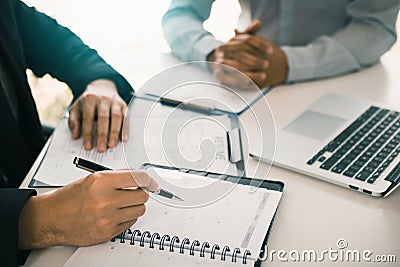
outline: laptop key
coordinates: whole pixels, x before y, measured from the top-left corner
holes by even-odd
[[[393,156],[389,156],[391,157],[388,157],[386,161],[389,163],[391,163],[395,158]]]
[[[364,162],[364,163],[368,161],[370,158],[370,157],[363,155],[362,156],[358,158],[358,160]]]
[[[396,146],[400,143],[400,138],[397,139],[395,137],[392,141],[391,140],[389,144],[392,144]]]
[[[326,151],[331,152],[335,151],[339,146],[340,146],[341,142],[333,140],[333,141],[330,142],[326,147]]]
[[[320,167],[321,168],[327,170],[328,170],[340,159],[337,157],[331,157],[323,163]]]
[[[377,168],[379,165],[379,164],[373,161],[370,162],[366,165],[373,168]]]
[[[390,163],[391,162],[386,161],[382,163],[384,164],[380,165],[384,168],[388,167]]]
[[[383,152],[379,152],[377,156],[379,157],[386,158],[387,157],[389,153],[382,151]]]
[[[371,147],[365,152],[369,152],[371,156],[375,155],[376,153],[379,149],[380,148]]]
[[[372,159],[372,160],[377,163],[380,164],[382,161],[383,163],[384,158],[376,156]]]
[[[353,160],[347,157],[346,157],[340,161],[342,162],[340,163],[346,164],[347,167]]]
[[[377,171],[381,173],[386,169],[384,167],[380,167]]]
[[[360,143],[360,144],[357,145],[354,150],[357,151],[359,151],[358,154],[362,152],[367,146],[368,145],[364,145]]]
[[[342,163],[338,163],[340,164],[335,165],[332,169],[331,171],[337,173],[342,173],[347,166],[347,164]]]
[[[316,154],[318,155],[313,156],[313,158],[308,161],[307,164],[310,165],[311,165],[316,162],[316,161],[319,157],[321,155]]]
[[[346,158],[352,161],[356,158],[357,158],[358,154],[353,154],[351,151],[350,153],[346,155]]]
[[[374,183],[378,177],[379,177],[381,173],[377,172],[376,172],[366,181],[369,183]]]
[[[394,148],[385,146],[381,151],[384,152],[390,153]]]
[[[385,147],[391,149],[395,149],[396,148],[396,144],[392,143],[388,143]]]
[[[342,155],[346,154],[347,152],[351,147],[352,146],[349,146],[345,147],[347,146],[342,146],[340,149],[339,148],[335,154]]]
[[[358,172],[361,168],[361,166],[352,165],[347,169],[350,171]]]
[[[376,169],[374,168],[369,166],[365,166],[367,167],[364,167],[363,171],[365,171],[371,173]]]
[[[307,162],[308,165],[310,165],[314,164],[316,160],[313,158],[308,161]]]
[[[353,177],[355,175],[356,171],[354,171],[347,169],[349,170],[347,170],[342,174],[349,177]]]
[[[353,165],[356,166],[360,167],[364,166],[365,162],[365,161],[358,160],[354,162]]]
[[[369,177],[371,173],[370,172],[362,171],[355,176],[355,177],[357,180],[366,181],[368,177]]]

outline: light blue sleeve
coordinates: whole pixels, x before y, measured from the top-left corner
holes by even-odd
[[[322,36],[305,46],[286,46],[282,48],[286,54],[288,60],[289,70],[287,82],[293,82],[318,79],[342,74],[355,71],[375,63],[379,60],[380,56],[385,52],[393,45],[397,38],[396,33],[395,24],[399,8],[399,0],[359,0],[352,2],[347,8],[347,12],[352,17],[348,25],[331,36]]]
[[[169,8],[162,20],[162,26],[165,37],[174,55],[183,61],[201,61],[206,60],[207,55],[223,42],[216,40],[214,36],[203,28],[203,22],[209,17],[214,0],[172,0]]]

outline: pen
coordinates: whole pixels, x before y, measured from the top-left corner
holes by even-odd
[[[164,97],[161,97],[159,101],[161,104],[173,107],[178,107],[178,106],[183,109],[200,112],[210,114],[208,113],[212,113],[214,111],[214,107],[207,107],[200,105],[192,103],[187,103]]]
[[[112,169],[99,164],[88,160],[77,157],[75,157],[73,161],[76,167],[77,167],[82,169],[93,173],[93,172],[109,170],[113,170]],[[164,189],[159,188],[154,191],[148,191],[150,192],[163,197],[170,199],[178,200],[183,201],[183,199],[168,191]]]
[[[173,107],[177,107],[183,110],[186,110],[193,111],[210,115],[217,115],[221,113],[214,107],[209,107],[198,104],[188,102],[184,102],[170,98],[164,97],[159,97],[156,95],[147,93],[147,95],[158,100],[158,102],[162,104],[163,105]]]

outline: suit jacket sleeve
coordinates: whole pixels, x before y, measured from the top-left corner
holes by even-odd
[[[82,42],[82,40],[67,28],[60,25],[53,19],[41,13],[19,1],[14,1],[18,4],[16,11],[17,21],[20,32],[24,52],[27,65],[37,76],[42,76],[47,73],[51,75],[55,78],[68,84],[72,90],[75,98],[79,96],[90,82],[94,80],[103,78],[112,80],[116,83],[119,93],[124,100],[128,102],[133,94],[133,90],[127,81],[115,70],[101,58],[95,50],[90,48]]]
[[[16,266],[24,262],[28,254],[27,251],[22,251],[18,249],[18,223],[20,211],[29,197],[37,193],[33,190],[27,190],[11,188],[0,189],[0,236],[0,249],[1,261],[3,266]]]

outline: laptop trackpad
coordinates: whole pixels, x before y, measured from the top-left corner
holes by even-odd
[[[284,126],[284,130],[292,133],[316,139],[320,140],[324,140],[347,120],[340,118],[316,112],[308,110],[299,116],[285,127]]]

